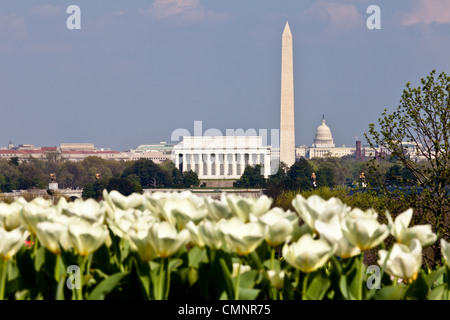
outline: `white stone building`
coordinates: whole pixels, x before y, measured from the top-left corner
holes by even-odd
[[[263,146],[262,140],[262,136],[184,136],[182,141],[173,148],[172,158],[176,166],[183,172],[191,170],[197,173],[200,179],[239,179],[244,171],[247,165],[253,166],[259,164],[262,168],[262,174],[267,178],[271,173],[270,162],[271,154],[270,146]]]
[[[150,160],[158,164],[167,161],[172,161],[172,150],[175,145],[165,142],[161,142],[159,143],[152,143],[141,145],[134,149],[127,151],[128,160],[134,160],[145,159]]]
[[[356,148],[354,147],[336,147],[334,142],[330,128],[326,125],[324,116],[321,125],[317,128],[314,140],[312,147],[303,146],[299,147],[296,147],[296,158],[298,159],[303,157],[307,159],[327,157],[327,156],[336,157],[342,157],[348,155],[354,155]]]

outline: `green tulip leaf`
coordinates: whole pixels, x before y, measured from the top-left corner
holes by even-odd
[[[64,300],[65,298],[64,291],[66,283],[66,277],[61,277],[61,279],[60,279],[57,287],[55,299],[58,300]]]
[[[128,272],[120,272],[112,275],[100,282],[95,288],[90,295],[89,294],[88,300],[104,300],[107,294],[114,290],[122,278],[128,274]]]
[[[274,268],[272,269],[276,271],[280,271],[282,270],[280,260],[276,259],[273,262]],[[263,264],[264,267],[269,270],[271,269],[271,260],[269,259],[267,260],[265,260]]]
[[[243,288],[252,288],[254,287],[256,278],[258,274],[258,271],[256,270],[251,270],[240,274],[240,282],[239,280],[240,285],[240,289]]]
[[[36,272],[39,272],[44,264],[45,262],[45,247],[42,246],[37,250],[34,262],[34,264]]]
[[[260,292],[260,290],[258,289],[244,288],[240,287],[239,292],[239,299],[242,300],[255,300],[258,296]]]
[[[200,249],[199,247],[195,246],[189,251],[188,255],[189,263],[189,267],[192,267],[198,270],[200,262],[203,262],[206,257],[206,250],[204,249]]]
[[[403,295],[406,289],[402,286],[398,285],[396,286],[392,285],[383,288],[377,291],[373,298],[376,300],[401,300]]]
[[[431,291],[430,291],[426,298],[429,300],[447,300],[448,294],[448,290],[446,285],[440,285]]]
[[[429,290],[429,287],[422,274],[419,274],[416,280],[411,284],[409,286],[405,294],[405,298],[408,299],[426,300],[427,295]]]
[[[432,287],[432,285],[436,282],[434,281],[439,282],[438,279],[441,279],[439,278],[443,277],[444,273],[446,270],[446,266],[443,266],[436,270],[425,276],[425,280],[428,286],[428,287]]]
[[[259,256],[256,251],[253,251],[248,254],[249,260],[249,265],[253,268],[258,269],[256,270],[261,270],[263,269],[261,261]]]
[[[224,258],[219,258],[219,261],[222,269],[223,275],[225,279],[225,285],[226,293],[228,296],[229,297],[234,297],[234,282],[229,271],[227,264]]]
[[[317,271],[310,274],[307,279],[308,281],[307,283],[306,296],[305,298],[309,300],[322,300],[325,295],[330,287],[331,286],[331,282],[329,278],[325,273],[323,269]]]
[[[174,271],[179,267],[184,264],[182,259],[170,259],[169,266],[169,272],[173,272]]]

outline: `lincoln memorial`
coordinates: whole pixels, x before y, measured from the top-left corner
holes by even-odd
[[[262,136],[184,136],[182,141],[173,148],[172,153],[173,160],[177,168],[184,172],[191,170],[197,173],[200,179],[239,179],[247,165],[254,166],[259,164],[262,168],[261,174],[266,178],[271,174],[270,167],[270,163],[271,153],[270,146],[263,146]]]

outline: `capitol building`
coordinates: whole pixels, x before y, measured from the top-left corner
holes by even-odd
[[[334,142],[330,128],[326,124],[324,115],[323,117],[321,125],[317,128],[314,140],[314,142],[311,147],[304,146],[296,147],[296,159],[304,158],[307,159],[328,157],[343,157],[349,155],[354,155],[356,148],[354,147],[336,147]]]

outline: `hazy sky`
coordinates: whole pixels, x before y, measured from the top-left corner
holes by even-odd
[[[395,110],[407,81],[415,86],[433,70],[450,74],[450,0],[388,0],[372,1],[358,0],[325,1],[289,0],[56,0],[0,0],[0,147],[6,147],[10,138],[15,145],[28,143],[37,146],[58,146],[63,142],[90,142],[97,146],[120,151],[150,142],[170,141],[172,133],[176,128],[185,128],[193,134],[194,121],[202,121],[203,130],[216,128],[225,134],[225,129],[279,129],[280,113],[281,35],[287,20],[293,33],[296,145],[311,145],[323,113],[337,145],[354,146],[356,135],[361,139],[371,123],[376,123],[384,109]],[[69,5],[78,5],[81,10],[81,30],[69,30],[65,24],[71,14],[65,13]],[[366,22],[371,15],[366,9],[373,4],[381,8],[381,29],[368,30]]]

